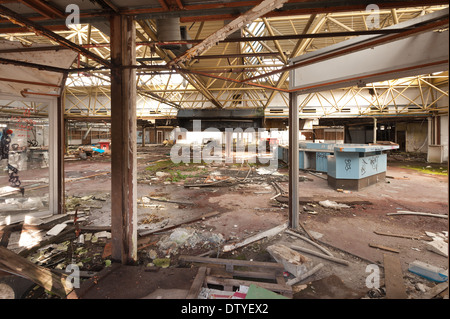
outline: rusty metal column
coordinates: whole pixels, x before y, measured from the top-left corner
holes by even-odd
[[[288,163],[289,169],[289,226],[293,229],[298,229],[299,223],[298,219],[299,207],[299,195],[298,191],[299,171],[299,112],[297,102],[297,93],[289,93],[289,165]]]
[[[112,259],[123,264],[134,264],[137,260],[137,159],[136,155],[137,149],[136,89],[136,70],[130,67],[136,64],[135,45],[135,26],[133,17],[114,15],[111,19],[111,57],[112,61],[111,78],[111,172],[112,177],[111,194],[111,224],[112,246]]]
[[[64,107],[63,98],[61,95],[57,100],[57,108],[56,112],[57,122],[57,149],[56,153],[57,159],[57,169],[56,178],[57,186],[56,184],[57,192],[57,214],[65,214],[65,185],[64,160],[64,156],[66,152],[66,140],[67,136],[66,127],[68,124],[64,119]],[[66,76],[63,78],[61,92],[64,90]]]

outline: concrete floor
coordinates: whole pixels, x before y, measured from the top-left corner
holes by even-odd
[[[435,284],[407,271],[409,263],[415,260],[420,260],[448,270],[448,259],[428,250],[425,241],[376,235],[373,231],[414,236],[425,236],[425,231],[434,232],[448,231],[448,219],[419,216],[387,216],[386,214],[404,210],[448,215],[448,176],[430,175],[402,167],[405,163],[389,162],[387,174],[390,178],[357,192],[342,193],[329,188],[325,178],[304,172],[299,173],[306,180],[299,182],[299,194],[301,201],[300,223],[337,257],[350,261],[349,267],[308,255],[316,263],[323,262],[324,268],[294,288],[294,298],[341,299],[353,299],[368,296],[366,265],[373,263],[381,266],[381,282],[383,286],[383,254],[393,253],[370,247],[370,243],[398,249],[406,288],[409,298],[419,298],[420,294],[416,287],[417,283],[423,283],[429,290]],[[191,205],[152,201],[146,205],[139,205],[138,211],[139,229],[143,230],[179,224],[186,220],[199,219],[195,222],[180,226],[200,233],[221,234],[227,243],[238,242],[251,235],[280,225],[288,220],[288,208],[272,198],[277,193],[270,183],[270,176],[257,174],[255,167],[249,174],[249,167],[237,165],[178,166],[171,171],[178,171],[181,176],[189,175],[198,177],[181,179],[170,177],[157,178],[154,172],[145,169],[157,161],[168,158],[169,149],[162,146],[149,146],[140,150],[138,157],[138,200],[145,196],[192,203]],[[66,183],[66,196],[76,196],[97,195],[103,198],[87,217],[89,226],[110,225],[110,175],[99,175],[92,178]],[[145,246],[140,252],[142,267],[152,260],[147,257],[151,250],[161,257],[171,257],[171,269],[177,268],[177,257],[181,254],[196,255],[217,249],[213,246],[180,247],[173,251],[159,250],[158,242],[171,234],[167,232],[139,237],[138,246]],[[221,258],[244,258],[248,260],[274,261],[264,248],[275,243],[293,244],[313,249],[308,243],[286,233],[274,237],[222,255]],[[86,161],[66,161],[66,179],[97,174],[111,170],[108,158],[93,158]],[[184,188],[184,182],[209,175],[248,177],[247,182],[229,187],[210,187]],[[338,210],[321,207],[318,202],[325,199],[352,204],[350,208]],[[279,168],[278,184],[288,191],[287,168]],[[147,287],[141,294],[125,296],[118,289],[118,298],[142,298],[156,291]],[[180,287],[171,286],[167,289],[185,289],[193,279],[193,275],[189,273]],[[115,298],[105,283],[105,291],[96,290],[96,296]],[[212,217],[201,219],[202,214],[218,213]]]

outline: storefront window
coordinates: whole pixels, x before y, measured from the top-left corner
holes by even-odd
[[[49,117],[49,112],[51,103],[39,101],[29,101],[11,100],[0,97],[0,225],[9,224],[24,220],[26,216],[42,217],[51,215],[51,176],[50,172],[51,160],[50,151],[51,133]]]

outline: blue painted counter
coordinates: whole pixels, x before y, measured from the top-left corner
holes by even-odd
[[[334,184],[339,184],[339,181],[364,180],[371,180],[366,184],[377,182],[379,177],[385,174],[387,167],[387,156],[385,151],[396,149],[400,146],[396,144],[380,145],[354,144],[339,144],[317,143],[305,143],[303,142],[299,144],[299,169],[309,169],[321,172],[327,173],[329,180],[332,179]],[[278,154],[280,159],[287,163],[289,159],[288,155],[289,151],[288,146],[279,146]]]
[[[386,172],[387,166],[387,155],[382,152],[398,148],[398,145],[367,145],[345,144],[343,145],[336,145],[334,148],[334,155],[328,157],[328,175],[337,179],[361,179],[370,176]]]

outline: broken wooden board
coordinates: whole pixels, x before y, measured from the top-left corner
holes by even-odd
[[[258,286],[287,296],[292,295],[292,289],[289,285],[275,283],[259,282],[237,279],[219,278],[211,276],[206,276],[205,280],[207,284],[218,285],[225,287],[238,287],[242,285],[246,286],[250,286],[252,284],[257,284]]]
[[[262,232],[255,235],[247,238],[243,241],[239,243],[227,245],[224,246],[222,250],[224,252],[228,252],[245,246],[249,244],[267,237],[272,237],[287,229],[288,225],[289,224],[285,223],[284,224]]]
[[[387,216],[407,215],[424,216],[428,217],[432,217],[448,219],[448,215],[440,214],[435,214],[419,212],[403,211],[399,211],[395,213],[387,213]]]
[[[69,287],[67,281],[67,275],[55,273],[46,268],[37,265],[3,247],[0,247],[0,269],[5,271],[25,278],[30,280],[38,285],[64,299],[72,290],[72,287]]]
[[[318,203],[319,201],[330,200],[334,201],[338,203],[345,204],[350,206],[359,205],[372,205],[373,203],[369,201],[365,200],[361,200],[360,198],[354,197],[348,197],[344,198],[340,197],[333,197],[331,198],[323,196],[315,196],[313,197],[300,197],[299,200],[299,204]],[[289,200],[288,196],[281,195],[276,198],[278,202],[287,204]]]
[[[443,282],[445,283],[440,283],[435,286],[431,289],[421,296],[421,299],[431,299],[435,297],[440,294],[446,290],[448,290],[448,286],[449,286],[448,282]]]
[[[385,277],[386,299],[406,299],[407,297],[403,278],[403,274],[399,257],[392,255],[388,254],[384,254],[384,271]]]
[[[181,255],[179,258],[180,261],[199,263],[214,264],[225,265],[227,270],[228,271],[232,272],[236,266],[243,267],[258,268],[273,269],[278,270],[282,272],[285,268],[283,266],[277,263],[273,262],[263,262],[242,260],[215,258],[201,257],[195,256]]]
[[[320,270],[324,265],[321,263],[319,263],[307,272],[296,278],[288,280],[286,284],[290,286],[291,286],[300,282],[311,276]]]
[[[200,267],[196,276],[188,293],[186,297],[186,299],[197,299],[199,295],[201,289],[204,284],[205,279],[207,274],[207,268],[205,267]]]
[[[396,249],[393,248],[380,245],[374,244],[369,243],[369,245],[370,247],[379,249],[392,252],[396,253],[400,253],[400,251]]]
[[[410,239],[413,239],[418,240],[423,238],[419,236],[406,235],[398,234],[387,233],[378,231],[374,231],[375,234],[385,236],[394,237]]]
[[[221,213],[216,211],[214,212],[208,213],[195,218],[189,219],[173,225],[169,225],[161,228],[147,229],[149,230],[143,229],[138,230],[138,235],[140,236],[144,236],[152,234],[169,230],[176,228],[183,225],[192,223],[203,219],[212,217],[217,215]]]
[[[326,255],[306,248],[295,245],[291,245],[290,248],[318,257],[324,259],[338,263],[344,265],[348,266],[349,264],[349,262],[345,260],[341,259],[331,256]]]

